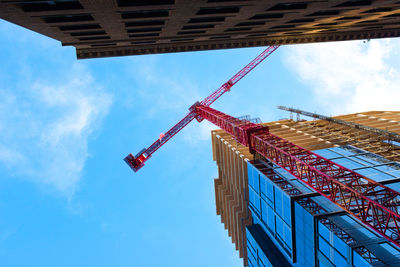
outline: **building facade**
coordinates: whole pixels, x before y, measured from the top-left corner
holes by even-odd
[[[249,153],[248,149],[238,144],[227,134],[221,130],[212,132],[213,156],[219,168],[219,177],[215,179],[216,189],[217,214],[221,214],[221,219],[237,246],[245,266],[400,266],[400,249],[368,228],[330,201],[297,179],[285,170],[266,159]],[[399,144],[388,142],[384,136],[378,137],[364,131],[320,120],[316,121],[307,121],[282,120],[266,124],[271,132],[345,167],[381,183],[400,192],[400,164],[398,160]],[[367,112],[336,117],[342,120],[355,121],[361,124],[400,133],[400,112]],[[246,171],[241,178],[245,184],[239,186],[232,177],[236,177],[238,169]],[[247,206],[247,212],[235,212],[234,206]],[[232,194],[233,190],[241,191],[243,196]],[[235,235],[243,237],[234,239],[232,233],[236,230]],[[230,191],[221,189],[231,187]]]
[[[0,1],[0,18],[61,41],[62,45],[75,47],[78,58],[90,58],[160,53],[191,51],[288,44],[379,38],[400,36],[400,2],[396,0],[334,0],[330,1],[308,0],[273,0],[267,1],[245,0],[76,0],[27,1],[18,0]]]

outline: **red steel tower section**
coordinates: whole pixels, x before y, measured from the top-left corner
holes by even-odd
[[[314,153],[296,145],[269,132],[267,127],[246,120],[238,119],[206,106],[200,105],[195,106],[196,113],[201,117],[213,123],[233,136],[239,144],[249,147],[251,153],[258,153],[284,169],[322,195],[333,202],[368,226],[386,239],[400,247],[400,215],[398,214],[400,205],[400,193],[393,190],[379,183],[350,170]]]

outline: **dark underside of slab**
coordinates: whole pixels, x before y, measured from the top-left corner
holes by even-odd
[[[11,0],[9,1],[0,1],[0,18],[40,33],[60,41],[64,46],[75,46],[78,58],[90,58],[207,50],[292,44],[394,37],[400,37],[400,0],[342,0],[324,1],[310,0],[306,1],[284,0],[259,1],[253,0],[135,0],[84,0],[38,1]]]

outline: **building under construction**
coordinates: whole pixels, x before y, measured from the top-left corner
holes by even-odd
[[[234,48],[303,43],[394,37],[400,37],[400,2],[396,0],[335,0],[329,1],[309,0],[305,1],[291,0],[273,0],[267,1],[245,0],[77,0],[38,0],[32,1],[10,0],[0,2],[0,18],[58,40],[65,46],[75,46],[78,58],[90,58],[176,52]]]
[[[328,192],[323,191],[319,193],[308,185],[271,160],[241,144],[224,130],[214,130],[212,136],[213,158],[218,167],[218,177],[215,181],[216,210],[244,262],[244,266],[400,266],[400,247],[387,239],[396,240],[400,238],[393,233],[385,238],[369,226],[383,218],[378,216],[370,220],[365,220],[369,225],[363,223],[353,214],[360,214],[351,209],[347,212],[339,206],[330,201]],[[270,133],[289,141],[312,152],[396,191],[400,191],[400,112],[386,111],[373,111],[332,117],[328,117],[299,110],[280,107],[291,112],[290,118],[262,124],[268,127]],[[313,117],[313,120],[302,120],[299,115]],[[371,192],[364,191],[366,197]],[[348,202],[354,201],[349,198]]]

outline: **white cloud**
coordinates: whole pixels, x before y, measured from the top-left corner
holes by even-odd
[[[176,123],[186,115],[190,106],[201,99],[199,86],[193,80],[187,76],[185,71],[178,73],[174,73],[164,68],[158,68],[157,66],[161,65],[158,61],[157,55],[145,58],[134,58],[133,70],[135,77],[139,78],[139,83],[141,87],[135,90],[135,98],[130,101],[140,102],[145,108],[140,110],[151,119],[158,118],[163,118],[179,114],[183,117],[176,117]],[[207,121],[199,123],[194,119],[181,133],[183,136],[184,141],[192,144],[196,144],[202,141],[206,141],[211,139],[210,130],[218,128]],[[154,139],[159,136],[154,131]],[[174,126],[171,123],[170,127]]]
[[[192,144],[196,144],[197,146],[197,143],[211,140],[211,131],[219,128],[207,120],[204,120],[200,123],[198,123],[196,119],[191,124],[186,127],[189,128],[185,130],[184,140]]]
[[[358,41],[313,44],[307,45],[298,45],[287,48],[285,57],[287,65],[295,72],[304,83],[312,88],[312,96],[323,108],[325,113],[342,114],[352,112],[358,112],[372,110],[399,110],[400,88],[400,55],[397,50],[400,45],[400,39],[385,39],[381,40],[372,40],[368,42]]]
[[[133,75],[138,81],[140,88],[135,88],[135,98],[131,101],[138,101],[139,98],[142,103],[145,103],[145,110],[141,110],[149,117],[159,117],[161,112],[172,111],[185,112],[196,101],[200,100],[200,96],[198,86],[189,78],[187,76],[185,71],[177,73],[160,66],[166,64],[165,62],[159,62],[157,55],[140,58],[134,58],[132,66],[133,68]]]
[[[88,155],[88,138],[99,125],[100,120],[107,114],[113,98],[94,82],[90,74],[78,63],[69,70],[71,74],[61,78],[57,83],[37,79],[30,88],[17,88],[13,91],[9,88],[0,88],[0,164],[6,165],[10,175],[37,182],[51,185],[66,195],[72,195],[81,177],[83,168]]]
[[[15,151],[3,146],[0,146],[0,161],[1,161],[9,167],[11,167],[11,165],[15,165],[19,162],[21,162],[25,160],[23,156],[23,155],[16,151]]]

